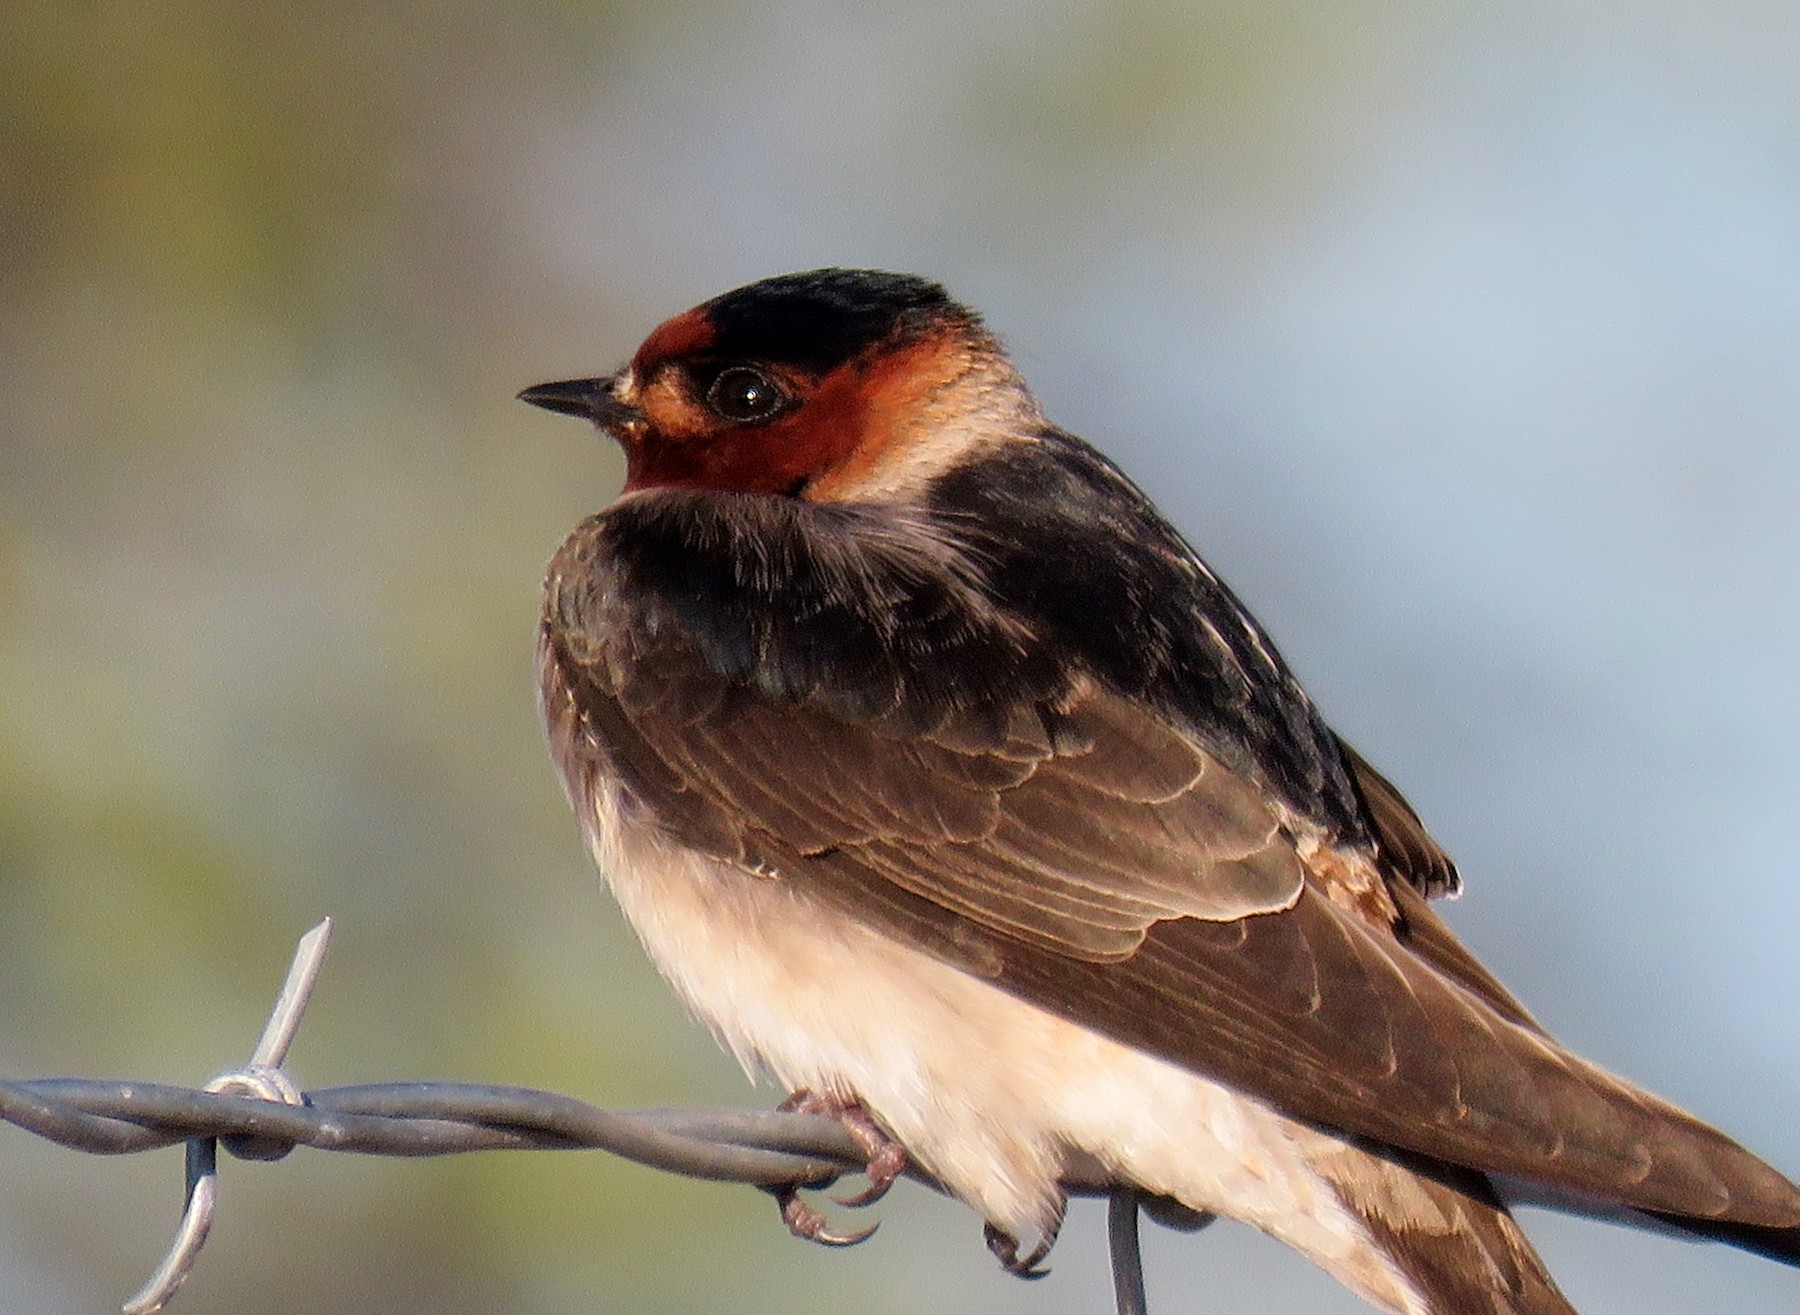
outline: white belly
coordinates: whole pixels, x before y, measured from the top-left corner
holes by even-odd
[[[1375,1303],[1392,1311],[1420,1310],[1411,1287],[1367,1246],[1367,1232],[1314,1167],[1323,1156],[1362,1155],[1340,1139],[1293,1122],[1230,1089],[1059,1018],[800,896],[788,884],[684,849],[624,819],[606,788],[583,818],[598,865],[658,968],[753,1078],[858,1099],[922,1167],[1006,1234],[1030,1239],[1056,1219],[1060,1181],[1122,1182],[1252,1224],[1302,1251]]]

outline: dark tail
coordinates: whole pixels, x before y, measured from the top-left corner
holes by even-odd
[[[1794,1266],[1800,1266],[1800,1227],[1771,1227],[1696,1219],[1692,1217],[1647,1212],[1650,1218],[1669,1225],[1681,1232],[1702,1239],[1724,1242],[1761,1256]]]

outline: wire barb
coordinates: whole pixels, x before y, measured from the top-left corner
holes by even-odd
[[[869,1154],[837,1117],[797,1111],[680,1109],[606,1110],[565,1095],[526,1088],[450,1082],[391,1082],[302,1091],[282,1068],[318,977],[331,927],[328,919],[301,940],[283,989],[249,1064],[215,1078],[204,1090],[148,1082],[58,1079],[0,1080],[0,1119],[68,1148],[114,1156],[186,1144],[186,1188],[181,1222],[169,1250],[151,1278],[123,1307],[125,1315],[155,1315],[183,1285],[206,1239],[217,1208],[217,1147],[247,1159],[278,1159],[297,1146],[348,1153],[414,1157],[499,1149],[598,1149],[668,1173],[772,1189],[827,1186],[843,1175],[867,1171]],[[1064,1182],[1070,1193],[1110,1196],[1109,1227],[1118,1315],[1145,1315],[1142,1264],[1137,1245],[1138,1209],[1160,1223],[1186,1231],[1204,1225],[1211,1217],[1101,1181]],[[908,1165],[903,1175],[935,1190],[943,1190],[923,1169]]]
[[[240,1095],[290,1106],[303,1106],[306,1100],[298,1087],[281,1068],[293,1043],[318,978],[329,944],[332,922],[328,916],[301,938],[275,1006],[246,1067],[219,1075],[204,1088],[208,1093]],[[183,1213],[174,1239],[163,1260],[143,1287],[122,1305],[122,1315],[155,1315],[165,1307],[188,1277],[209,1234],[217,1203],[217,1136],[201,1136],[187,1141]],[[275,1138],[227,1136],[226,1148],[242,1158],[272,1160],[288,1154],[294,1143]]]
[[[328,949],[333,926],[332,918],[327,917],[300,938],[287,976],[270,1017],[249,1061],[250,1067],[260,1069],[279,1069],[286,1059],[314,990]]]

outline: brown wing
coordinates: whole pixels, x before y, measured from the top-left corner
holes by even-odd
[[[778,704],[722,681],[671,646],[640,663],[616,691],[599,666],[575,667],[576,698],[618,773],[667,828],[685,842],[792,877],[823,881],[854,868],[1007,938],[1084,959],[1115,962],[1135,952],[1151,925],[1171,919],[1229,920],[1290,907],[1302,892],[1303,868],[1270,803],[1160,719],[1089,686],[1057,708],[1031,707],[952,718],[921,735],[876,721],[853,722],[811,706]]]
[[[1249,1093],[1294,1116],[1487,1172],[1503,1173],[1662,1212],[1780,1227],[1800,1226],[1800,1191],[1719,1133],[1559,1049],[1473,960],[1406,881],[1390,882],[1402,917],[1394,927],[1373,921],[1309,870],[1266,799],[1157,716],[1091,687],[1056,705],[951,717],[925,732],[774,700],[711,673],[675,644],[622,659],[553,632],[545,637],[545,705],[557,751],[572,776],[610,772],[674,838],[796,883],[816,897],[1052,1011]]]

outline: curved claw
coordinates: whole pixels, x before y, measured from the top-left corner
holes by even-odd
[[[842,1248],[855,1246],[867,1240],[880,1228],[880,1220],[867,1227],[847,1234],[839,1234],[822,1229],[809,1240],[829,1247]]]
[[[1041,1263],[1049,1254],[1051,1244],[1041,1240],[1028,1255],[1020,1256],[1018,1240],[1003,1232],[990,1223],[983,1223],[984,1239],[988,1248],[999,1261],[1006,1272],[1025,1280],[1037,1280],[1050,1273]]]
[[[1028,1280],[1041,1279],[1051,1271],[1041,1263],[1048,1257],[1056,1242],[1062,1221],[1062,1204],[1059,1202],[1056,1215],[1041,1234],[1037,1243],[1029,1253],[1021,1256],[1019,1252],[1019,1240],[989,1222],[982,1224],[985,1243],[1007,1272],[1017,1277]]]
[[[879,1221],[866,1228],[850,1233],[837,1233],[830,1230],[824,1215],[800,1198],[797,1187],[790,1186],[775,1190],[775,1194],[784,1223],[794,1236],[826,1246],[842,1248],[856,1245],[866,1240],[879,1229]]]
[[[869,1156],[865,1171],[869,1184],[863,1191],[850,1195],[831,1198],[838,1204],[848,1208],[863,1207],[880,1201],[907,1169],[908,1163],[904,1150],[897,1143],[883,1137],[878,1144],[864,1148]]]

